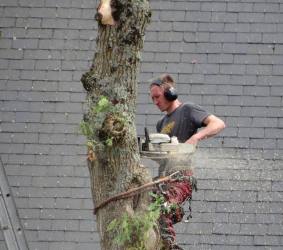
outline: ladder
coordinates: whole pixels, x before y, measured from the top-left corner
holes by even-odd
[[[0,227],[3,232],[4,237],[6,245],[8,250],[28,250],[28,247],[23,228],[22,227],[20,221],[12,194],[11,190],[9,186],[6,174],[3,163],[0,156]]]

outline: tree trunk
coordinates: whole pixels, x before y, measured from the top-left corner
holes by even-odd
[[[88,165],[90,173],[91,187],[94,204],[95,206],[112,196],[151,181],[149,173],[141,164],[136,136],[135,121],[137,86],[137,76],[140,65],[140,51],[143,47],[144,31],[150,20],[151,11],[147,0],[112,0],[110,4],[112,16],[114,20],[110,25],[103,24],[103,10],[108,1],[101,0],[100,10],[102,11],[98,16],[98,33],[96,49],[92,65],[89,71],[83,75],[81,80],[87,92],[87,101],[89,105],[89,111],[85,114],[83,124],[88,140]],[[108,224],[116,218],[121,218],[125,212],[130,216],[140,211],[146,211],[149,202],[148,193],[137,196],[112,202],[101,208],[96,212],[97,224],[101,239],[101,250],[111,250],[130,249],[131,246],[119,246],[113,240],[115,233],[107,230]],[[148,240],[145,249],[159,249],[159,235],[156,230],[152,230],[150,240]]]

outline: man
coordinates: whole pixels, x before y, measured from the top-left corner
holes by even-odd
[[[183,103],[178,100],[178,96],[174,86],[175,84],[173,79],[169,74],[165,74],[151,81],[150,90],[150,94],[153,102],[161,111],[166,113],[164,117],[157,122],[157,132],[167,134],[171,137],[176,136],[179,142],[197,145],[199,141],[213,136],[217,134],[226,127],[224,122],[219,118],[214,115],[209,113],[199,106],[189,102]],[[192,191],[195,182],[192,173],[191,164],[189,160],[183,159],[181,160],[169,159],[160,163],[159,170],[159,177],[169,175],[177,171],[182,177],[177,181],[166,185],[166,191],[162,191],[166,201],[167,207],[175,207],[168,212],[162,212],[159,221],[161,233],[164,244],[164,249],[183,249],[176,244],[176,236],[173,224],[181,221],[184,214],[182,205],[192,197]],[[197,129],[202,128],[201,131]]]

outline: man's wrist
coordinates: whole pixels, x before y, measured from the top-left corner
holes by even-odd
[[[202,140],[202,135],[201,137],[200,133],[197,133],[193,135],[193,138],[198,141]]]
[[[197,136],[196,135],[196,134],[192,136],[185,142],[187,143],[196,145],[197,143],[198,145],[199,140]]]

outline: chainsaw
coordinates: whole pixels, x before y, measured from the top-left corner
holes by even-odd
[[[147,128],[145,128],[145,140],[139,140],[140,155],[144,158],[148,158],[153,160],[158,161],[162,159],[186,158],[186,159],[190,158],[194,153],[196,149],[196,146],[191,144],[185,143],[179,143],[177,137],[170,137],[166,134],[157,133],[149,134]]]

